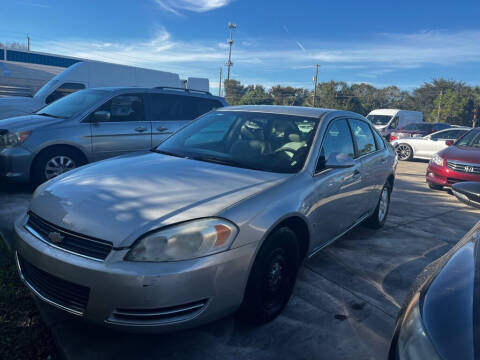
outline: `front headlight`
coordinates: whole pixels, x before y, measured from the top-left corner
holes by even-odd
[[[430,340],[423,326],[420,310],[418,302],[419,298],[419,294],[416,294],[408,306],[403,319],[400,330],[397,344],[398,356],[399,360],[414,360],[427,359],[432,360],[441,359]]]
[[[207,218],[187,222],[171,226],[153,233],[147,235],[139,240],[127,254],[124,260],[131,261],[156,262],[174,261],[192,259],[218,253],[229,249],[238,232],[237,226],[226,220],[215,218]]]
[[[8,148],[13,147],[24,142],[30,135],[32,131],[22,131],[24,132],[19,132],[2,134],[0,136],[0,148]]]
[[[443,166],[444,164],[444,159],[437,154],[434,154],[432,158],[431,157],[431,162],[439,166]]]

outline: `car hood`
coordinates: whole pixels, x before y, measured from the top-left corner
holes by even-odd
[[[222,211],[243,200],[282,181],[293,175],[264,172],[169,156],[148,152],[127,155],[85,166],[47,182],[38,188],[34,193],[31,204],[31,211],[46,220],[67,230],[96,238],[113,242],[115,247],[129,246],[140,236],[147,232],[169,224],[204,217],[219,216]]]
[[[471,163],[480,163],[480,148],[465,147],[461,147],[453,145],[443,150],[439,153],[440,156],[449,160],[454,160]]]
[[[480,285],[479,271],[480,267],[478,242],[480,238],[480,221],[457,245],[441,258],[424,271],[437,273],[423,292],[422,317],[425,328],[435,347],[445,359],[461,358],[462,359],[473,358],[474,347],[479,343],[477,328],[479,319],[476,315],[480,306],[480,293],[474,290]]]
[[[63,119],[58,119],[50,117],[43,116],[37,115],[27,115],[25,116],[21,116],[4,119],[0,119],[0,130],[7,130],[10,132],[22,131],[27,130],[32,130],[36,128],[41,127],[45,125],[60,122],[65,120]]]
[[[7,97],[3,98],[0,98],[0,119],[16,116],[23,114],[29,114],[38,109],[41,105],[36,99],[29,97]]]

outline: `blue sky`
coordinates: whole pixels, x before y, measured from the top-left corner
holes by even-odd
[[[234,36],[232,77],[247,84],[260,83],[268,87],[278,84],[311,88],[315,63],[320,64],[319,81],[338,80],[350,83],[367,82],[379,87],[396,85],[404,89],[410,89],[436,77],[459,80],[475,85],[480,85],[480,0],[439,1],[421,0],[384,1],[256,0],[98,0],[94,1],[50,0],[15,0],[2,3],[0,15],[0,41],[24,41],[27,32],[31,38],[32,50],[50,52],[177,72],[184,76],[210,77],[212,90],[218,86],[218,68],[225,63],[228,50],[226,44],[229,20],[239,25]]]

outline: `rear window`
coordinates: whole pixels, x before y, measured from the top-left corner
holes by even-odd
[[[184,120],[192,120],[212,110],[219,108],[223,106],[221,102],[217,100],[199,97],[183,95],[163,94],[150,94],[151,102],[150,111],[151,121]]]

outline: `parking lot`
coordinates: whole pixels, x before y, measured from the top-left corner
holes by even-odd
[[[428,264],[446,252],[480,219],[480,213],[457,202],[456,198],[445,191],[431,191],[425,184],[426,162],[401,162],[398,167],[389,217],[386,225],[380,232],[361,227],[354,230],[306,262],[301,271],[292,299],[281,316],[263,327],[253,328],[242,324],[230,317],[196,329],[171,334],[153,335],[139,335],[116,332],[87,324],[57,311],[44,304],[40,304],[42,313],[57,340],[60,352],[70,359],[158,358],[181,359],[320,359],[382,359],[386,356],[397,313],[416,275]],[[11,239],[12,220],[26,208],[31,194],[30,186],[0,183],[0,231],[7,242]]]

